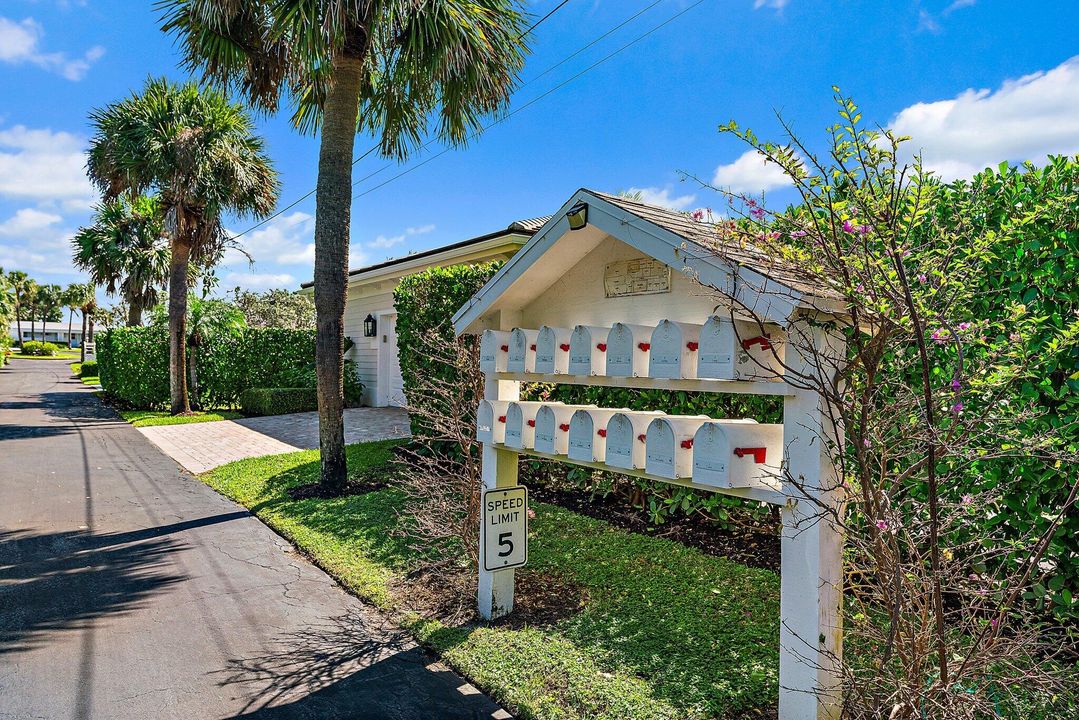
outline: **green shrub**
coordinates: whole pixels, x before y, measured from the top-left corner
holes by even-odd
[[[501,261],[483,264],[431,268],[403,278],[394,292],[394,306],[398,314],[396,323],[399,359],[406,397],[411,405],[430,404],[436,400],[425,393],[412,391],[426,380],[435,379],[453,384],[462,382],[455,367],[434,357],[433,349],[451,349],[457,341],[474,350],[478,345],[477,338],[465,336],[458,341],[450,318],[501,268]],[[427,435],[418,414],[412,414],[411,430],[414,437]]]
[[[116,328],[96,334],[99,379],[106,393],[122,404],[139,409],[153,409],[167,407],[170,399],[169,378],[169,346],[167,329],[152,327]]]
[[[84,378],[87,377],[94,377],[98,376],[98,362],[94,360],[88,361],[81,364],[79,371],[79,376]]]
[[[284,414],[309,411],[317,409],[317,394],[315,388],[249,388],[240,393],[240,407],[245,414],[259,416]]]
[[[32,341],[25,341],[21,347],[21,354],[32,356],[55,356],[59,351],[59,347],[55,344],[50,342]]]

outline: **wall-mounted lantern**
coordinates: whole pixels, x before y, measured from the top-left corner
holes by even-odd
[[[377,333],[377,323],[375,317],[369,313],[363,322],[364,333],[364,337],[371,338],[376,337]]]
[[[588,207],[587,203],[579,202],[572,207],[567,213],[566,216],[569,222],[570,230],[578,230],[582,229],[587,225],[588,219]]]

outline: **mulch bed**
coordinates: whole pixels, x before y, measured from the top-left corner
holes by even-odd
[[[777,528],[741,528],[734,531],[717,528],[715,523],[701,516],[681,517],[669,520],[660,525],[652,525],[643,511],[630,506],[623,499],[614,497],[591,497],[579,492],[564,492],[533,485],[529,487],[530,498],[542,502],[556,505],[580,514],[605,521],[617,527],[647,536],[660,537],[693,547],[713,556],[723,557],[747,566],[766,569],[778,573],[780,569],[780,540]]]

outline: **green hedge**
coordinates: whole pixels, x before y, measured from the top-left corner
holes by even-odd
[[[200,408],[229,408],[239,406],[241,393],[250,388],[315,387],[315,331],[271,328],[246,328],[235,335],[222,334],[205,338],[196,355],[198,390],[192,392],[192,401]],[[149,409],[167,407],[169,403],[169,354],[167,329],[153,327],[116,328],[98,334],[98,359],[102,385],[109,395],[131,407]],[[358,404],[362,391],[353,362],[346,364],[345,393],[351,404]]]
[[[99,370],[98,361],[94,360],[82,362],[80,367],[79,376],[84,378],[87,377],[93,377],[98,376]]]
[[[317,391],[313,388],[250,388],[241,392],[239,398],[240,406],[244,414],[257,416],[274,415],[311,411],[317,409]]]
[[[20,351],[22,355],[37,356],[55,356],[59,351],[59,346],[51,342],[33,341],[26,341],[21,346]]]
[[[152,327],[116,328],[95,334],[100,383],[108,395],[126,405],[136,408],[154,409],[168,406],[170,394],[169,385],[169,346],[167,329]]]

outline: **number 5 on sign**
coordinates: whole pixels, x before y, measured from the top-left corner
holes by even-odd
[[[494,571],[525,566],[527,562],[528,495],[525,486],[508,487],[484,491],[482,498],[483,526],[483,566],[486,571]]]

